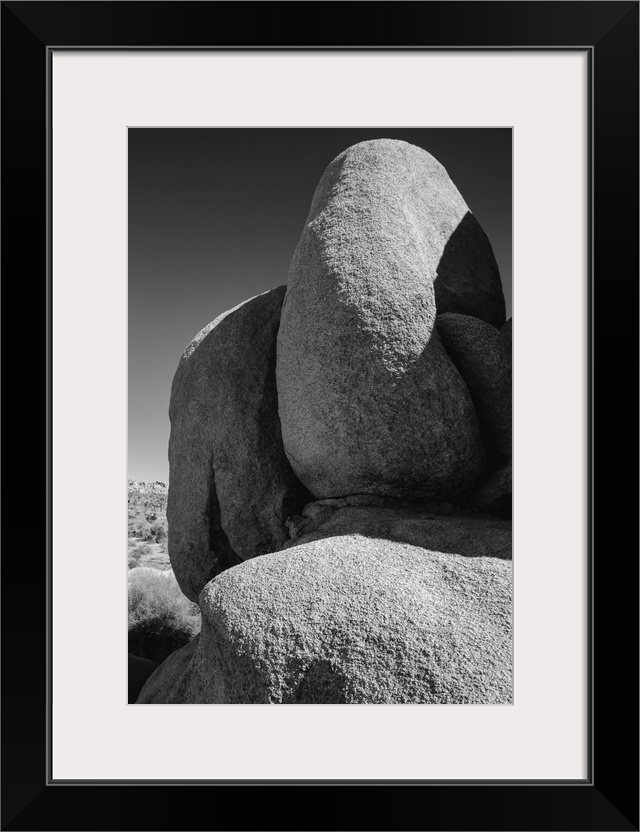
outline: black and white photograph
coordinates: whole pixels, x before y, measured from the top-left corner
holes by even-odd
[[[512,130],[470,128],[128,128],[128,700],[130,704],[512,704]]]

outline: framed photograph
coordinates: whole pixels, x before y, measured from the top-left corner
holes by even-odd
[[[129,700],[138,704],[497,705],[513,702],[511,483],[512,132],[511,128],[273,127],[128,128],[128,212]],[[239,621],[252,621],[252,632],[240,639],[254,657],[250,670],[207,593],[220,591],[224,608],[235,595],[230,579],[246,599],[230,603]],[[231,654],[223,659],[213,645],[228,644]],[[285,568],[288,579],[261,573]],[[299,557],[307,564],[290,572]]]
[[[637,375],[638,3],[345,3],[320,3],[41,3],[3,2],[4,260],[12,308],[38,310],[37,334],[17,342],[46,374],[46,389],[16,380],[16,389],[46,396],[47,431],[22,425],[39,404],[5,408],[24,440],[9,498],[24,506],[20,550],[33,523],[34,480],[44,483],[42,546],[28,557],[3,557],[4,762],[3,829],[638,829],[637,702],[637,539],[628,532],[638,504],[619,474],[637,427],[636,398],[619,392]],[[368,224],[351,231],[370,240],[352,261],[381,276],[364,301],[349,302],[349,326],[368,333],[390,318],[374,305],[393,306],[393,285],[374,262],[382,238],[388,252],[400,239],[388,218],[411,213],[419,168],[462,199],[434,261],[435,304],[426,303],[456,377],[464,377],[479,424],[444,418],[465,463],[432,462],[439,476],[459,478],[432,487],[432,473],[413,487],[429,505],[429,526],[477,518],[477,483],[509,459],[479,401],[454,327],[495,314],[448,301],[446,254],[451,254],[468,210],[493,248],[504,307],[486,326],[497,333],[511,315],[517,320],[513,342],[513,561],[499,557],[483,587],[498,597],[504,576],[514,576],[502,610],[514,626],[490,672],[476,670],[493,620],[476,625],[477,655],[460,676],[472,600],[461,614],[448,600],[439,661],[443,692],[424,687],[423,657],[408,657],[416,679],[390,694],[384,686],[387,638],[353,672],[340,675],[321,652],[300,673],[292,659],[278,678],[271,662],[265,683],[247,631],[241,638],[248,664],[222,660],[208,689],[199,679],[212,627],[235,616],[257,627],[256,608],[242,618],[243,592],[209,598],[199,641],[170,685],[162,665],[127,698],[127,590],[125,506],[129,498],[129,565],[140,575],[167,563],[162,489],[139,484],[165,480],[169,393],[181,355],[218,366],[220,398],[182,405],[179,377],[171,397],[170,548],[174,579],[193,605],[203,588],[239,573],[271,620],[273,640],[295,641],[271,606],[311,587],[305,610],[318,609],[339,583],[317,584],[325,552],[358,513],[358,558],[382,564],[380,582],[417,542],[412,496],[397,491],[413,460],[404,453],[397,476],[375,469],[376,416],[387,396],[372,360],[361,361],[343,404],[333,392],[331,417],[345,422],[307,465],[317,413],[327,402],[306,382],[358,352],[357,342],[325,361],[333,342],[345,344],[344,312],[317,290],[325,260],[344,244],[356,195],[375,191],[384,210],[360,209]],[[280,494],[273,459],[245,475],[281,508],[275,533],[255,506],[243,517],[238,460],[229,461],[237,419],[246,421],[253,405],[236,390],[244,369],[224,345],[253,343],[251,380],[277,344],[241,333],[262,312],[232,313],[211,329],[206,325],[253,296],[264,307],[284,283],[279,308],[277,392],[286,469]],[[181,560],[180,541],[196,534],[201,490],[209,508],[214,494],[230,562]],[[205,431],[187,452],[178,426],[238,401],[226,437],[209,447]],[[369,638],[377,616],[409,620],[417,602],[406,583],[386,607],[358,613]],[[275,550],[301,558],[301,586],[259,572]],[[376,387],[375,403],[359,406],[367,439],[352,445],[353,397]],[[304,241],[321,203],[327,235],[319,261]],[[372,553],[385,511],[397,532],[383,559]],[[392,440],[378,456],[386,464],[402,446],[403,407],[397,407]],[[490,452],[463,483],[475,429]],[[415,232],[393,257],[431,262]],[[414,172],[405,195],[396,155]],[[501,524],[510,487],[490,509]],[[420,204],[420,222],[445,210],[441,195],[435,210]],[[310,313],[303,301],[315,292],[324,302]],[[483,561],[483,531],[475,530],[472,544]],[[281,542],[255,543],[268,526]],[[464,225],[464,253],[479,245]],[[394,680],[409,678],[396,653]],[[406,316],[404,338],[422,313]],[[149,645],[138,640],[133,649],[142,660]],[[146,657],[159,663],[178,646]],[[270,415],[260,403],[258,434]],[[414,456],[435,459],[432,445]],[[235,688],[223,674],[232,664]]]

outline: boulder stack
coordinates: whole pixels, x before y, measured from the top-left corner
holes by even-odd
[[[511,522],[503,517],[511,500],[511,322],[506,323],[501,283],[489,241],[441,164],[425,151],[405,142],[381,139],[351,146],[329,165],[318,186],[289,272],[289,283],[241,304],[203,329],[183,355],[172,386],[168,514],[170,559],[183,592],[199,603],[203,617],[201,634],[152,673],[139,696],[138,703],[511,703]]]

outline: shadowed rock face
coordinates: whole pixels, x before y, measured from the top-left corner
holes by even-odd
[[[148,679],[159,666],[156,662],[128,653],[128,704],[135,703],[140,692]]]
[[[351,147],[330,164],[316,190],[308,220],[293,258],[278,337],[277,370],[278,397],[284,447],[295,473],[316,498],[362,493],[422,497],[454,496],[469,488],[478,477],[485,459],[474,408],[465,384],[442,347],[435,328],[437,270],[447,243],[469,210],[444,169],[429,153],[404,142],[380,139]]]
[[[498,328],[505,323],[505,302],[498,267],[489,240],[475,217],[468,211],[462,218],[445,245],[437,270],[437,278],[435,282],[435,295],[438,314],[451,312],[476,317]]]
[[[469,557],[443,553],[401,543],[350,534],[320,539],[241,564],[215,578],[202,592],[203,628],[198,644],[160,668],[147,684],[138,702],[259,703],[506,703],[511,701],[511,562],[491,557]],[[175,662],[187,663],[176,677]]]
[[[512,365],[512,341],[513,319],[511,318],[505,322],[500,331],[503,345],[503,349],[505,356],[508,356],[510,369]]]
[[[248,301],[219,317],[196,337],[183,356],[173,382],[170,407],[171,431],[169,447],[170,479],[167,510],[169,529],[169,554],[179,586],[191,600],[196,600],[203,586],[218,573],[244,560],[274,549],[288,538],[283,522],[310,499],[290,467],[282,446],[275,379],[275,347],[284,287],[280,287]]]
[[[505,517],[511,517],[512,486],[512,319],[506,322],[500,330],[476,318],[458,314],[438,315],[437,324],[439,334],[449,355],[460,372],[469,389],[477,411],[483,439],[491,457],[491,462],[477,483],[471,498],[472,504]]]
[[[167,696],[170,691],[178,691],[184,682],[183,678],[197,649],[200,639],[199,633],[191,642],[173,653],[160,665],[159,669],[148,677],[137,697],[136,704],[160,704],[169,702]]]
[[[339,506],[342,501],[335,501],[338,506],[315,503],[306,506],[301,517],[290,518],[289,525],[293,539],[282,545],[280,549],[288,549],[320,539],[360,534],[364,537],[410,544],[428,550],[473,557],[492,557],[504,559],[512,559],[512,528],[510,522],[480,513],[459,513],[452,506],[449,514],[435,513],[428,508],[420,507]],[[299,520],[292,529],[291,520]],[[314,511],[318,507],[325,511]]]
[[[474,505],[503,517],[511,518],[512,514],[512,461],[510,460],[490,469],[483,475],[471,497],[471,501]]]
[[[438,333],[446,350],[468,387],[477,412],[485,446],[496,450],[502,460],[510,459],[512,450],[512,396],[510,327],[503,329],[505,334],[489,324],[471,316],[450,313],[437,316]]]

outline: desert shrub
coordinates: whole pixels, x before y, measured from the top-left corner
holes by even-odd
[[[142,556],[141,552],[137,549],[133,549],[128,551],[128,568],[131,569],[137,567],[139,563]]]
[[[129,599],[128,612],[129,624],[128,635],[129,653],[161,663],[171,653],[188,643],[200,631],[200,611],[198,606],[183,595],[171,570],[163,571],[146,567],[137,567],[129,570]]]
[[[142,557],[153,553],[153,550],[149,544],[129,539],[128,562],[129,569],[139,566]]]
[[[128,526],[128,534],[130,538],[139,539],[148,542],[161,542],[166,539],[168,526],[166,516],[153,513],[142,513],[132,514],[130,510]]]
[[[139,529],[139,536],[145,541],[150,542],[154,542],[154,537],[151,526],[147,521],[141,523]]]
[[[151,527],[151,532],[156,542],[160,543],[165,539],[167,535],[168,527],[166,517],[161,517],[155,521]]]
[[[151,546],[145,542],[133,541],[133,543],[130,539],[129,543],[130,551],[134,551],[140,555],[140,556],[152,554],[153,550]]]

